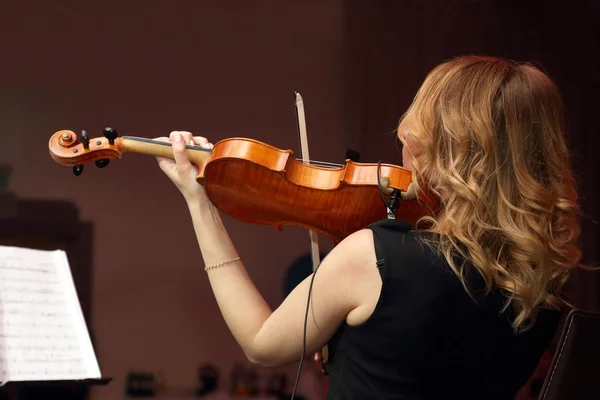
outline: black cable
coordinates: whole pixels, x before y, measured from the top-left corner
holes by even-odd
[[[303,332],[303,340],[301,356],[296,378],[292,394],[290,400],[294,400],[295,396],[298,386],[305,356],[306,350],[307,321],[309,312],[312,289],[315,277],[318,270],[321,264],[319,264],[313,273],[310,283],[308,294],[307,305],[305,313]],[[386,202],[380,180],[381,161],[378,161],[377,176],[377,181],[380,194],[386,210],[389,209],[388,203]]]
[[[296,378],[292,394],[290,400],[293,400],[295,396],[299,382],[304,359],[305,358],[306,348],[307,323],[307,321],[309,312],[309,308],[311,296],[313,284],[316,274],[321,264],[320,262],[319,264],[313,273],[310,283],[308,294],[307,305],[305,315],[303,331],[303,341],[302,350],[299,367],[298,369]]]

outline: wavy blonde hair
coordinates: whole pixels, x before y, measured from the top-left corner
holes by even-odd
[[[416,190],[432,193],[442,202],[436,216],[423,219],[440,240],[436,244],[467,290],[467,265],[474,266],[484,279],[488,292],[497,287],[507,295],[506,308],[511,307],[513,311],[513,327],[515,331],[526,330],[535,320],[540,306],[557,309],[564,305],[559,293],[582,254],[576,245],[580,233],[577,197],[566,144],[562,102],[557,87],[543,72],[533,66],[491,57],[466,56],[447,61],[434,69],[427,77],[407,112],[400,121],[397,134],[414,155],[413,166]],[[461,255],[465,262],[457,262],[457,255]]]

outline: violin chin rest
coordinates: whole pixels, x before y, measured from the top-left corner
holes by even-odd
[[[389,177],[385,176],[380,178],[381,189],[383,193],[387,195],[391,195],[393,193],[393,189],[389,187],[389,183],[390,181]]]
[[[412,200],[416,199],[416,191],[414,187],[413,183],[410,183],[408,187],[407,191],[401,191],[401,198],[404,200]]]

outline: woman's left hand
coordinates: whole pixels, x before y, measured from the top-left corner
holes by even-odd
[[[190,162],[186,152],[186,145],[197,146],[210,149],[214,146],[205,137],[193,136],[192,133],[185,131],[172,131],[169,138],[163,137],[154,139],[160,141],[171,142],[174,156],[174,160],[166,158],[157,157],[158,164],[161,169],[173,182],[182,194],[187,202],[199,201],[204,202],[209,202],[204,187],[197,182],[196,179],[198,172],[198,168]]]

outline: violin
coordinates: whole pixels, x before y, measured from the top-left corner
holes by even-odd
[[[427,213],[429,203],[420,201],[411,191],[412,171],[396,165],[377,163],[360,163],[347,159],[343,165],[328,163],[304,162],[295,158],[291,150],[283,150],[254,139],[235,137],[221,140],[210,150],[197,146],[186,146],[189,160],[198,167],[197,181],[205,187],[208,196],[214,205],[224,213],[240,221],[274,227],[280,230],[287,225],[294,225],[318,232],[338,243],[350,234],[386,217],[400,219],[414,226],[418,219]],[[110,161],[121,159],[127,152],[174,159],[170,143],[140,137],[120,136],[113,128],[105,128],[103,137],[89,138],[84,130],[79,138],[72,130],[60,130],[53,134],[49,141],[49,151],[52,158],[59,164],[73,167],[73,173],[78,177],[83,171],[84,164],[94,162],[98,168],[105,168]]]

